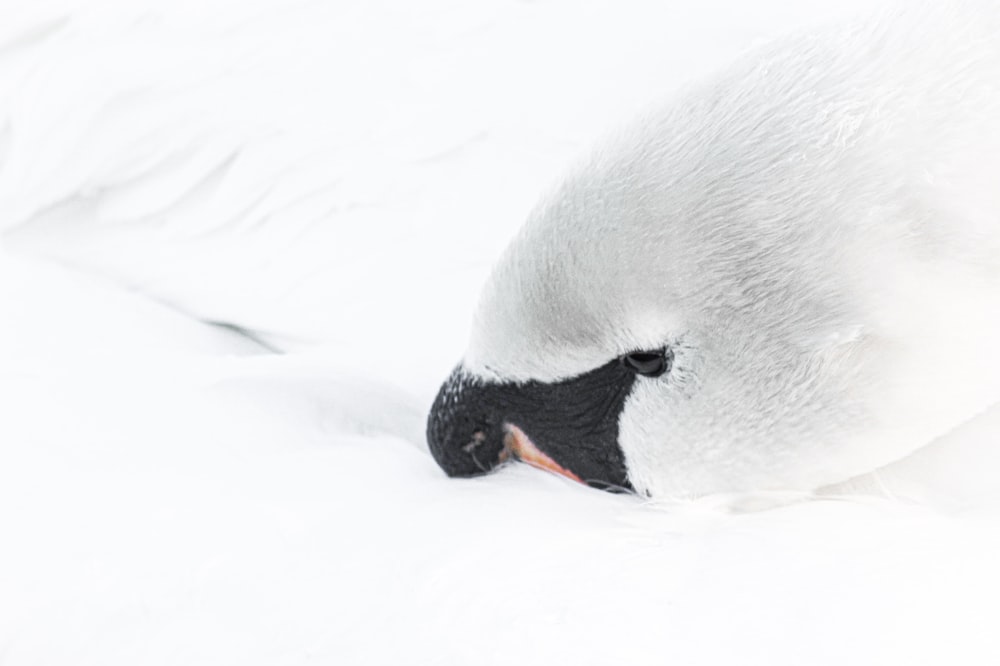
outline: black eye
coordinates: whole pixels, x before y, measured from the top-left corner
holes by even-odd
[[[627,368],[640,375],[650,377],[659,377],[670,370],[673,359],[673,353],[668,349],[652,351],[634,352],[621,357],[622,364]]]

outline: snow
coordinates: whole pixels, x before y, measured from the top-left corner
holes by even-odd
[[[659,3],[644,0],[348,2],[245,0],[6,0],[0,35],[0,658],[4,664],[529,664],[625,662],[643,664],[987,664],[1000,662],[998,618],[1000,537],[991,450],[1000,420],[993,412],[908,462],[819,497],[714,498],[673,506],[602,493],[518,465],[476,480],[446,480],[425,450],[422,426],[431,397],[462,351],[474,298],[492,262],[538,196],[591,140],[687,80],[720,66],[760,39],[863,7],[863,2]],[[212,321],[246,329],[257,342]]]

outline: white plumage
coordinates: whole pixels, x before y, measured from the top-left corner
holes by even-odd
[[[782,39],[685,91],[609,139],[539,205],[497,266],[482,295],[465,367],[488,379],[552,381],[585,372],[629,351],[667,345],[675,351],[674,370],[660,379],[639,379],[620,416],[620,439],[631,481],[639,490],[656,496],[781,489],[807,490],[846,479],[900,458],[946,433],[1000,399],[1000,174],[1000,12],[994,2],[965,2],[909,8],[866,21]]]
[[[422,412],[441,374],[455,362],[481,279],[545,181],[585,139],[656,90],[668,90],[757,37],[869,3],[861,0],[666,3],[646,0],[457,3],[446,0],[306,0],[14,0],[0,25],[0,475],[0,653],[4,664],[550,664],[561,663],[835,665],[1000,664],[993,600],[1000,597],[1000,532],[995,505],[957,516],[896,501],[813,501],[747,515],[718,511],[719,498],[665,507],[577,486],[519,465],[468,483],[445,478],[423,448]],[[184,314],[250,328],[288,353],[274,356]],[[991,445],[1000,429],[994,427],[963,429],[972,444]],[[951,480],[969,468],[967,459],[933,466]],[[981,480],[995,485],[995,464],[979,466]],[[100,276],[48,265],[47,257]]]

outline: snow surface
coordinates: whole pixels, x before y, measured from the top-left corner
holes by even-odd
[[[814,498],[712,498],[688,504],[657,505],[587,489],[518,465],[477,480],[446,480],[424,449],[423,420],[434,391],[462,352],[474,298],[493,260],[538,196],[593,138],[686,81],[720,66],[760,39],[864,7],[865,2],[758,2],[545,1],[3,0],[0,42],[0,664],[24,664],[920,664],[1000,664],[1000,528],[992,444],[1000,430],[1000,414],[991,413],[911,460]]]

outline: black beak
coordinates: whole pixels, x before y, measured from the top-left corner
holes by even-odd
[[[510,458],[520,458],[599,488],[614,490],[631,490],[623,454],[618,444],[618,420],[636,375],[615,360],[592,371],[560,382],[490,382],[471,376],[459,365],[444,383],[433,405],[428,419],[427,438],[432,455],[445,472],[451,477],[468,477],[486,474]]]
[[[488,473],[500,464],[504,447],[502,418],[490,399],[490,391],[487,385],[464,374],[458,366],[442,386],[432,406],[427,425],[427,438],[432,455],[441,468],[451,477],[471,477]]]

